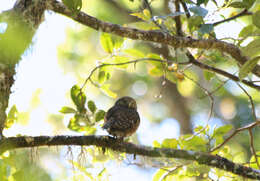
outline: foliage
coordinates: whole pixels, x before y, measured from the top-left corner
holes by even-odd
[[[96,28],[99,32],[83,27],[68,30],[68,35],[65,43],[58,48],[59,62],[65,73],[72,73],[78,82],[68,90],[71,105],[66,104],[59,109],[60,117],[52,117],[54,121],[64,119],[64,124],[68,120],[67,127],[69,131],[83,135],[99,134],[106,111],[116,98],[125,95],[130,95],[136,98],[138,103],[138,110],[141,116],[141,124],[148,126],[139,132],[151,141],[156,148],[177,149],[210,153],[259,170],[256,157],[259,153],[260,145],[257,141],[260,136],[257,126],[249,128],[245,126],[255,123],[260,103],[259,89],[244,87],[243,83],[248,82],[255,85],[259,82],[259,78],[254,70],[259,64],[260,44],[260,12],[259,0],[227,0],[223,2],[212,0],[200,0],[194,1],[188,0],[163,2],[158,0],[140,1],[135,0],[115,1],[88,1],[85,5],[83,0],[61,0],[74,20],[79,20],[78,14],[82,11],[100,20],[110,21],[106,26],[98,24]],[[155,181],[160,180],[185,180],[189,178],[197,180],[241,180],[244,179],[234,174],[192,161],[187,161],[179,159],[153,159],[145,158],[145,163],[128,155],[94,147],[84,147],[74,150],[69,146],[67,155],[72,155],[68,162],[76,170],[73,174],[75,180],[108,180],[110,173],[109,165],[115,166],[116,162],[159,168],[149,178]],[[26,152],[16,153],[11,151],[0,155],[0,180],[53,180],[49,173],[36,162],[31,164],[26,159],[30,153]],[[23,36],[32,37],[19,21],[16,28],[10,35],[4,36],[7,29],[0,34],[0,45],[5,53],[0,54],[1,63],[15,65],[19,56],[26,50],[18,43],[16,49],[5,45],[12,41],[14,33],[20,33],[18,42],[23,42]],[[32,110],[42,107],[40,96],[42,90],[37,90],[33,95],[28,109],[22,112],[16,104],[10,104],[5,125],[5,130],[11,130],[19,123],[28,124]],[[176,37],[176,47],[150,36],[149,32],[161,32]],[[130,40],[127,33],[117,36],[114,29],[110,27],[110,23],[114,23],[124,31],[134,28],[139,40]],[[215,49],[219,44],[220,34],[227,47],[228,42],[242,51],[232,52],[228,55],[222,46],[223,52]],[[170,130],[163,127],[168,117],[177,122],[180,128]],[[231,31],[232,27],[227,25],[232,22],[239,22],[242,27],[230,37],[226,31]],[[138,35],[138,31],[147,31],[146,38],[154,43],[141,41],[142,37]],[[139,144],[143,144],[145,139],[133,136],[130,141]],[[6,54],[10,54],[13,62],[6,62]],[[1,20],[11,26],[14,22]],[[73,154],[79,152],[77,159],[73,159]],[[242,57],[246,62],[234,58],[237,56]],[[211,42],[206,46],[200,42],[207,41]],[[16,160],[21,158],[21,163],[16,164]],[[219,30],[219,25],[223,25],[223,30]],[[178,2],[181,8],[175,7]],[[184,44],[187,40],[191,45]],[[64,180],[63,177],[55,180]],[[155,132],[152,127],[157,127]],[[237,55],[231,57],[232,53]],[[64,150],[58,153],[63,154]]]

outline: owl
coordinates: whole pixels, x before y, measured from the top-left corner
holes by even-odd
[[[134,132],[135,133],[138,128],[140,123],[140,119],[139,115],[137,111],[137,106],[136,102],[133,98],[126,96],[117,100],[113,107],[110,108],[107,112],[104,118],[104,124],[102,128],[106,130],[108,133],[116,138],[122,139],[125,137],[131,136]]]

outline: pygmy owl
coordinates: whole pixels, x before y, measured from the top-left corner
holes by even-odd
[[[111,135],[117,138],[123,139],[125,137],[130,136],[134,133],[135,133],[138,128],[140,123],[140,119],[139,115],[137,111],[137,106],[136,102],[133,98],[126,96],[117,100],[113,107],[110,108],[107,112],[104,118],[104,124],[102,128],[106,130]]]

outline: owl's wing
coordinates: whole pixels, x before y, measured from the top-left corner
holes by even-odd
[[[126,130],[131,129],[140,121],[139,114],[133,109],[122,108],[118,108],[117,110],[112,113],[108,121],[110,122],[110,129],[113,131],[122,131]]]

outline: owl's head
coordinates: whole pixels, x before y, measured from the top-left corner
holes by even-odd
[[[115,105],[124,107],[128,108],[131,108],[136,110],[137,109],[137,105],[135,100],[132,98],[128,96],[124,96],[126,97],[122,97],[117,100],[115,104]]]

